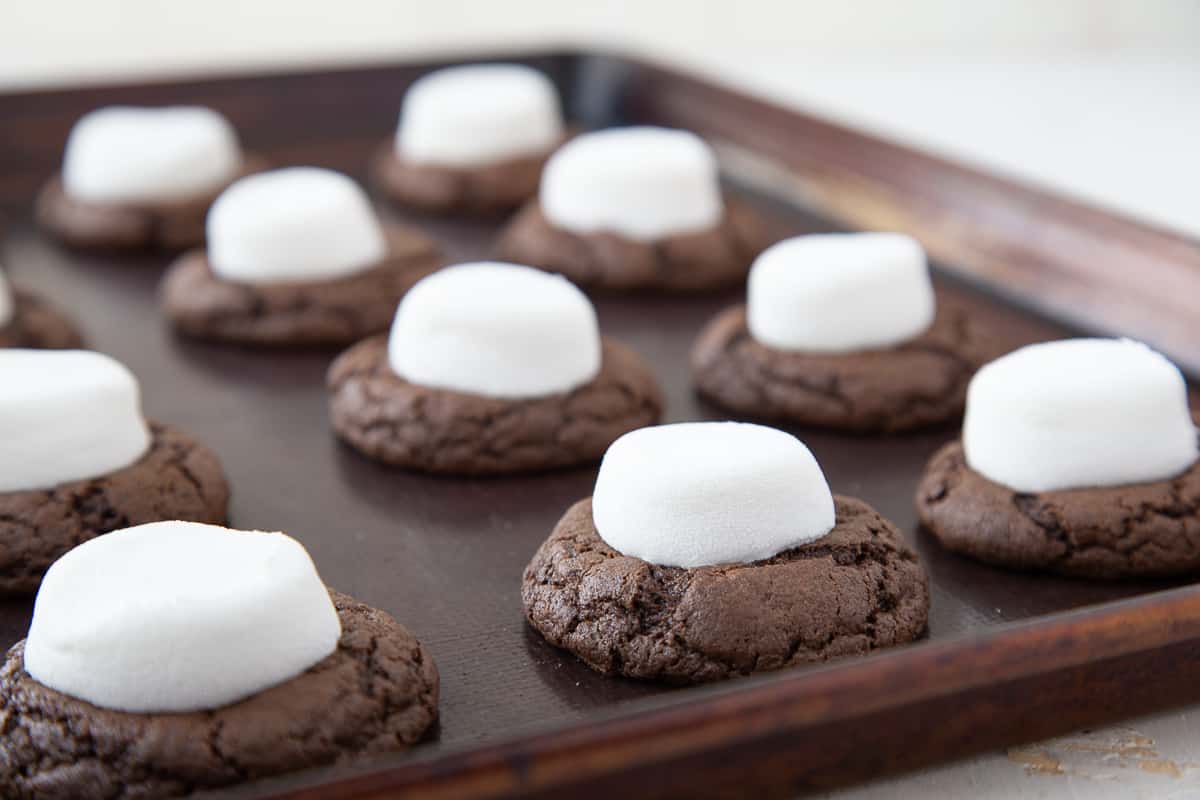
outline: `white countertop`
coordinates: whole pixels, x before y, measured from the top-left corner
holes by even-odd
[[[992,172],[1018,178],[1200,239],[1200,48],[1195,56],[1080,56],[1024,60],[898,59],[889,62],[836,64],[767,53],[711,52],[693,66],[707,75],[787,105],[793,105]]]
[[[1193,800],[1200,797],[1200,709],[1191,708],[1138,719],[1121,725],[1073,734],[1036,744],[1018,747],[820,796],[828,800],[921,800],[968,797],[972,800],[1026,800],[1060,798],[1076,800]]]

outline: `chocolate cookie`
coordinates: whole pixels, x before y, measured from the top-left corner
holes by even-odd
[[[599,536],[593,524],[591,498],[572,505],[526,568],[521,589],[528,622],[553,645],[569,650],[598,672],[681,683],[697,683],[854,655],[913,640],[925,630],[929,607],[928,581],[915,555],[895,527],[860,500],[835,496],[837,526],[825,538],[754,563],[685,568],[660,566],[615,552]]]
[[[619,290],[704,291],[735,285],[745,280],[753,260],[771,241],[768,231],[754,210],[737,198],[726,196],[724,217],[710,230],[673,236],[657,242],[641,242],[609,232],[576,234],[554,226],[546,219],[536,200],[527,205],[501,234],[497,244],[497,254],[502,259],[562,274],[578,285],[588,288]]]
[[[658,386],[645,363],[631,349],[604,339],[601,371],[591,382],[567,393],[528,399],[501,399],[412,384],[395,374],[387,362],[387,336],[378,336],[355,345],[333,362],[327,377],[333,426],[339,436],[366,455],[386,463],[433,473],[483,475],[539,470],[598,461],[611,442],[628,431],[657,422],[663,406]]]
[[[0,347],[51,349],[75,349],[83,347],[83,337],[73,322],[59,309],[38,295],[23,291],[15,291],[13,316],[6,325],[0,327]]]
[[[547,159],[558,145],[538,154],[470,167],[458,167],[408,162],[398,155],[390,142],[378,150],[372,161],[371,171],[373,179],[387,196],[403,207],[436,214],[494,215],[514,210],[537,194],[541,173]]]
[[[979,367],[999,355],[990,336],[973,324],[965,308],[941,301],[932,327],[914,340],[888,348],[840,354],[785,351],[767,347],[753,338],[748,330],[744,305],[722,311],[699,334],[691,356],[694,383],[698,394],[721,408],[750,418],[781,421],[859,432],[900,432],[951,420],[962,415],[968,382]]]
[[[35,212],[38,223],[62,242],[72,247],[93,250],[156,250],[177,251],[202,244],[205,238],[205,222],[208,208],[224,188],[196,197],[150,204],[120,204],[92,202],[75,198],[66,193],[60,175],[54,175],[43,188],[37,198]],[[266,161],[249,155],[235,179],[266,169]]]
[[[384,613],[331,590],[343,630],[336,652],[295,678],[235,704],[212,711],[190,713],[138,714],[102,709],[39,684],[23,670],[23,641],[11,648],[0,674],[0,795],[17,800],[99,800],[170,797],[353,758],[361,754],[404,749],[420,740],[436,719],[440,678],[430,654],[406,628]]]
[[[163,425],[151,423],[152,443],[145,455],[136,463],[105,476],[62,484],[49,489],[0,493],[0,595],[35,592],[49,565],[76,545],[110,531],[154,521],[174,519],[219,524],[226,523],[229,488],[217,457],[191,436]]]
[[[170,322],[182,333],[196,338],[272,346],[348,344],[389,328],[399,300],[413,284],[443,265],[436,243],[413,229],[398,225],[386,225],[390,249],[389,258],[369,270],[338,279],[315,282],[286,282],[263,284],[238,283],[222,280],[213,273],[205,251],[199,250],[184,254],[166,271],[160,291],[163,307]]]
[[[1200,571],[1200,463],[1170,480],[1123,486],[1050,491],[1034,494],[1020,493],[988,479],[967,465],[961,443],[955,441],[939,450],[930,461],[917,490],[916,503],[921,522],[945,548],[990,564],[1021,570],[1036,570],[1097,579],[1143,578],[1190,574]]]

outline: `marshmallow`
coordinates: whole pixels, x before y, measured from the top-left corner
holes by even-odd
[[[0,328],[2,328],[12,320],[15,313],[15,300],[10,286],[3,272],[0,270]]]
[[[791,434],[764,426],[732,422],[678,423],[639,429],[623,435],[611,445],[603,458],[593,496],[593,520],[601,538],[620,553],[663,565],[690,568],[706,565],[757,561],[826,536],[835,525],[834,501],[823,473],[809,449]]]
[[[565,278],[528,267],[481,261],[442,269],[416,283],[400,302],[390,334],[389,361],[394,372],[412,383],[486,396],[514,398],[543,396],[568,391],[591,381],[601,369],[601,343],[595,311],[586,296]]]
[[[226,706],[295,677],[334,652],[341,634],[340,622],[329,595],[303,545],[282,533],[239,531],[198,523],[170,521],[136,526],[95,538],[73,549],[51,566],[38,592],[24,653],[25,670],[43,685],[103,708],[136,713],[192,712]]]
[[[139,460],[149,447],[151,438],[140,408],[140,391],[136,378],[125,366],[105,355],[91,351],[0,349],[0,492],[46,489],[62,483],[98,477],[126,467]]]
[[[1189,411],[1184,380],[1178,369],[1163,356],[1132,340],[1077,339],[1027,346],[987,364],[975,376],[969,385],[963,435],[966,462],[973,470],[1016,491],[1030,493],[1073,488],[1109,486],[1164,480],[1184,471],[1198,459],[1197,434]]]
[[[208,260],[217,276],[225,280],[244,283],[309,282],[335,279],[362,271],[381,261],[387,255],[387,244],[381,225],[364,191],[351,178],[334,171],[311,167],[293,167],[252,175],[235,182],[215,200],[207,219]]]
[[[578,233],[610,231],[638,241],[655,241],[665,237],[712,228],[721,220],[723,208],[715,154],[702,140],[690,132],[651,127],[632,127],[585,134],[573,139],[552,155],[542,174],[539,202],[546,218],[557,227]]]
[[[241,153],[236,134],[227,120],[217,112],[204,107],[182,106],[151,108],[112,106],[93,111],[80,118],[71,131],[66,146],[62,175],[65,193],[79,199],[101,203],[143,203],[166,202],[206,195],[217,190],[234,177],[241,165]]]
[[[436,71],[414,82],[405,96],[396,139],[396,150],[406,161],[460,167],[471,167],[546,152],[561,139],[564,130],[558,96],[553,84],[541,72],[525,66],[506,64],[486,64],[455,67]]]
[[[782,350],[840,353],[895,345],[918,336],[931,326],[935,313],[935,299],[923,249],[913,238],[895,233],[811,234],[784,240],[765,250],[753,263],[748,282],[747,324],[752,337],[766,346]]]

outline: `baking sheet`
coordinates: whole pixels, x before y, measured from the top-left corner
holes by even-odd
[[[567,654],[550,647],[525,626],[518,589],[522,568],[564,510],[592,489],[594,468],[509,478],[474,479],[435,478],[393,470],[367,460],[334,440],[328,421],[323,375],[336,350],[264,351],[182,340],[170,334],[157,309],[156,290],[165,257],[115,257],[72,254],[40,235],[18,209],[5,241],[2,260],[15,284],[42,292],[76,314],[94,348],[115,355],[140,376],[147,416],[195,433],[221,456],[232,486],[231,524],[237,527],[285,530],[306,544],[327,584],[395,615],[430,647],[442,675],[441,721],[431,740],[408,755],[383,756],[353,767],[326,768],[214,794],[223,797],[260,797],[285,787],[304,786],[411,758],[424,759],[502,741],[520,734],[586,723],[591,719],[738,690],[738,681],[715,687],[675,689],[597,675]],[[812,448],[835,492],[862,497],[897,524],[916,545],[932,582],[931,640],[973,635],[991,626],[1164,588],[1168,583],[1101,584],[999,571],[947,554],[917,530],[912,494],[927,456],[958,432],[953,425],[917,434],[877,438],[792,429]],[[696,400],[689,385],[688,354],[694,334],[719,310],[742,299],[737,291],[700,297],[604,296],[595,300],[603,332],[630,345],[652,363],[666,393],[666,421],[723,419],[722,413]],[[296,131],[295,116],[270,114],[273,97],[262,95],[242,107],[240,124],[248,144],[277,163],[316,163],[345,170],[360,178],[372,150],[389,135],[395,111],[364,106],[364,117],[340,126],[326,119],[319,103],[307,111],[309,124]],[[938,292],[969,305],[1012,345],[1066,335],[1069,331],[943,277]],[[456,260],[486,257],[497,224],[409,218],[382,205],[385,214],[424,226]],[[781,235],[831,228],[828,224],[772,198],[749,193]],[[31,608],[30,600],[0,603],[0,641],[7,644],[23,636]],[[11,173],[9,186],[29,184],[28,175]],[[159,86],[141,94],[156,99],[171,93]],[[295,106],[298,98],[284,93],[278,100]]]

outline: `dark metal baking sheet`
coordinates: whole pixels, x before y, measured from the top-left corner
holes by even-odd
[[[363,179],[369,152],[390,135],[405,83],[421,70],[415,67],[253,78],[0,97],[0,203],[11,219],[0,258],[15,283],[50,295],[79,318],[93,347],[118,357],[141,378],[147,415],[196,433],[221,456],[233,487],[232,524],[239,528],[284,529],[306,544],[328,584],[393,614],[429,645],[442,673],[441,723],[431,740],[408,755],[384,756],[356,766],[324,768],[218,794],[246,798],[326,784],[320,796],[382,797],[403,786],[436,791],[447,774],[469,774],[475,750],[500,747],[540,732],[573,729],[581,737],[599,720],[653,719],[667,710],[721,702],[753,688],[793,686],[801,677],[773,675],[685,691],[599,676],[533,634],[523,622],[519,598],[520,571],[568,505],[591,492],[594,468],[501,479],[434,478],[387,469],[338,444],[329,430],[323,377],[334,351],[266,351],[184,341],[169,333],[156,307],[156,287],[166,256],[111,257],[69,253],[40,234],[28,221],[32,191],[56,164],[64,133],[79,112],[110,102],[206,102],[230,114],[248,146],[278,163],[313,163],[336,167]],[[912,497],[924,460],[957,430],[950,426],[913,435],[878,438],[793,429],[815,452],[835,492],[863,497],[900,526],[917,546],[933,583],[929,639],[903,651],[945,646],[943,659],[968,658],[991,630],[1013,631],[1054,612],[1123,600],[1171,586],[1163,583],[1103,584],[999,571],[945,553],[917,529]],[[740,291],[700,297],[597,297],[601,328],[649,358],[666,392],[668,421],[724,418],[691,394],[686,358],[695,332],[717,311],[740,299]],[[619,90],[636,72],[625,61],[609,61],[602,80],[566,55],[533,59],[554,76],[583,123],[632,121]],[[1069,331],[946,276],[939,276],[939,292],[971,307],[1013,345],[1066,335]],[[442,240],[454,259],[486,258],[496,224],[433,220],[402,215],[382,204],[386,214],[420,225]],[[831,224],[776,199],[749,194],[782,234],[832,228]],[[487,791],[543,788],[531,774],[540,750],[502,752],[515,783],[486,783]],[[24,635],[31,602],[0,603],[0,639],[5,645]],[[329,781],[388,767],[401,769],[375,781],[330,788]],[[724,785],[693,768],[696,783],[673,784],[692,797]],[[835,781],[903,766],[881,762]],[[850,661],[804,672],[827,677]],[[619,762],[602,773],[611,782],[621,775]],[[793,777],[778,785],[788,790],[806,785]],[[863,690],[888,694],[887,686],[864,686]]]

